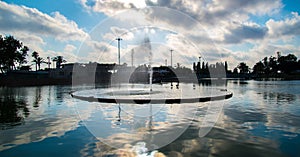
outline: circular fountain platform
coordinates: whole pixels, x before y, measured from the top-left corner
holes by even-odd
[[[91,102],[114,103],[119,103],[142,104],[171,104],[175,103],[179,104],[184,103],[189,103],[204,102],[220,100],[228,99],[232,97],[233,93],[226,91],[228,90],[207,87],[205,88],[197,88],[194,86],[190,85],[189,88],[183,88],[177,87],[173,88],[168,85],[154,85],[151,92],[149,86],[141,85],[134,85],[136,86],[129,85],[125,85],[120,87],[102,88],[86,90],[78,91],[72,93],[71,96],[78,99]],[[182,86],[188,86],[187,84]]]

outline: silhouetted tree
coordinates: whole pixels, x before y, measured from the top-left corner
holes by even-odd
[[[280,58],[278,58],[278,63],[279,65],[278,64],[279,70],[280,70],[284,73],[288,74],[298,69],[297,57],[293,54],[289,54],[286,56],[280,56]]]
[[[26,57],[29,50],[30,49],[26,46],[24,46],[21,50],[20,49],[21,53],[18,53],[17,56],[18,59],[21,67],[22,63],[23,64],[27,63]]]
[[[11,36],[2,37],[2,35],[0,35],[0,69],[2,73],[12,70],[15,70],[21,66],[22,64],[27,62],[26,59],[27,53],[29,49],[25,46],[18,40]]]
[[[237,67],[240,71],[241,74],[244,74],[249,73],[249,67],[245,64],[247,63],[241,62]]]
[[[38,52],[34,51],[31,56],[35,59],[31,62],[34,62],[36,65],[36,72],[37,70],[37,59],[39,56]]]
[[[56,68],[61,68],[61,64],[67,61],[63,59],[63,56],[57,56],[53,58],[52,61],[56,62]]]
[[[46,63],[43,58],[39,56],[38,52],[35,51],[32,53],[32,57],[35,59],[31,62],[34,62],[36,65],[36,71],[39,70],[40,70],[40,66],[42,63]]]
[[[39,57],[37,59],[38,70],[40,70],[40,65],[43,63],[45,63],[43,58]]]
[[[269,57],[269,69],[271,73],[277,73],[278,69],[277,61],[276,57],[271,57],[273,56]]]
[[[263,74],[264,72],[265,67],[263,63],[260,61],[254,65],[253,69],[253,73],[256,74]]]
[[[238,74],[238,68],[234,68],[233,72],[234,74]]]

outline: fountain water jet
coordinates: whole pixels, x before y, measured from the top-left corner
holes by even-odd
[[[152,82],[153,76],[152,63],[153,55],[152,53],[150,40],[148,36],[144,38],[144,43],[143,45],[145,46],[145,50],[148,55],[149,61],[149,81],[150,87],[150,91],[151,93],[153,89],[152,88]]]

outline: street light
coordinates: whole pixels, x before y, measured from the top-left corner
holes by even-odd
[[[134,56],[134,49],[132,49],[131,54],[131,65],[133,68]]]
[[[171,68],[173,64],[172,55],[174,50],[172,49],[170,50],[171,54]]]
[[[120,66],[120,41],[123,39],[121,38],[118,37],[118,38],[115,39],[118,41],[118,62]]]
[[[199,58],[199,63],[201,68],[201,57],[202,59],[201,55]],[[202,68],[203,68],[203,67],[202,66]]]

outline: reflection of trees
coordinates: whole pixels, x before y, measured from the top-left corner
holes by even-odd
[[[33,103],[33,107],[37,108],[37,106],[38,108],[41,100],[41,87],[36,87],[35,92],[35,99]]]
[[[268,101],[276,101],[278,103],[285,102],[290,103],[292,103],[297,100],[296,99],[295,95],[291,94],[282,93],[268,92],[264,92],[263,94],[263,98]]]
[[[63,100],[63,96],[64,98],[63,94],[64,96],[63,90],[64,92],[63,87],[64,86],[55,86],[54,89],[56,93],[56,98],[58,102],[62,102]]]
[[[11,93],[11,90],[3,90],[5,91],[1,91],[0,104],[0,119],[1,129],[5,129],[9,128],[13,126],[22,124],[24,120],[24,118],[29,116],[29,109],[27,108],[27,104],[25,100],[16,96],[17,95],[11,95],[16,93]]]

